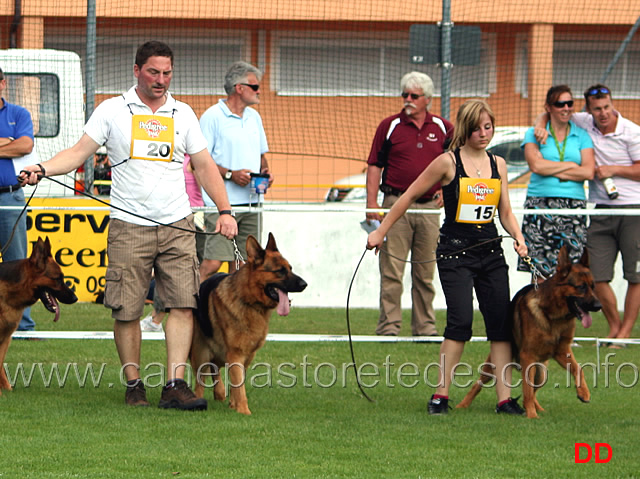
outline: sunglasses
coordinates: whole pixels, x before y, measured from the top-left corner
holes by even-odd
[[[240,85],[246,86],[250,88],[255,92],[256,92],[259,90],[260,86],[259,84],[252,84],[244,83],[240,83]]]
[[[410,96],[412,100],[416,100],[421,97],[426,95],[423,94],[421,95],[413,93],[404,92],[400,94],[403,99],[407,99]]]
[[[599,87],[601,88],[594,88],[590,90],[587,92],[589,96],[591,96],[599,94],[610,94],[610,90],[604,87]]]
[[[566,106],[568,106],[570,108],[572,108],[574,104],[574,102],[573,100],[570,100],[566,101],[557,101],[553,103],[553,107],[554,106],[557,108],[563,108]]]

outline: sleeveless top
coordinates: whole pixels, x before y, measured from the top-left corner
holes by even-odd
[[[460,222],[456,220],[458,213],[458,205],[460,198],[460,178],[469,178],[464,169],[460,155],[460,151],[458,147],[454,152],[456,170],[454,179],[447,185],[442,187],[445,213],[445,218],[440,231],[442,239],[451,238],[463,238],[471,240],[473,242],[478,242],[497,237],[498,233],[495,223],[492,218],[489,222],[481,223]],[[491,168],[491,179],[498,179],[498,185],[500,185],[500,177],[495,159],[491,153],[487,152],[490,160]],[[480,177],[478,180],[483,181]]]

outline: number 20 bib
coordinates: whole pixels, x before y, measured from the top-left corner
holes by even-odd
[[[461,177],[459,180],[459,186],[460,190],[456,218],[456,222],[467,223],[488,223],[492,221],[499,203],[501,191],[501,179],[488,179]]]
[[[133,159],[172,162],[174,146],[174,122],[173,118],[153,115],[133,115],[132,122],[132,135],[130,157]]]

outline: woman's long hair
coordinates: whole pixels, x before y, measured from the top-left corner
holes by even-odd
[[[490,106],[483,100],[469,100],[462,104],[458,111],[456,121],[453,138],[450,147],[452,151],[464,145],[475,129],[480,126],[480,118],[482,114],[486,112],[489,116],[495,129],[495,116]]]

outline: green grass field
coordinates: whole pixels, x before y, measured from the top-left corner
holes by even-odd
[[[0,416],[2,420],[0,478],[104,477],[259,478],[403,478],[640,477],[640,460],[637,455],[640,400],[637,390],[640,347],[632,345],[622,350],[597,349],[591,340],[574,349],[578,361],[584,365],[592,397],[590,405],[578,402],[573,385],[567,385],[566,372],[551,363],[547,384],[537,395],[545,410],[538,420],[495,415],[495,391],[484,390],[468,410],[452,410],[448,416],[430,417],[425,406],[435,384],[439,345],[419,343],[354,343],[356,359],[368,375],[363,378],[368,393],[376,403],[365,401],[356,385],[352,368],[345,375],[343,365],[351,363],[348,342],[302,343],[269,342],[258,353],[248,379],[247,390],[252,417],[238,415],[224,403],[210,401],[207,412],[187,412],[157,409],[165,353],[163,340],[143,342],[143,374],[152,408],[126,408],[115,346],[111,340],[73,340],[51,339],[44,341],[13,340],[5,365],[13,380],[21,367],[24,373],[13,390],[0,396]],[[63,305],[61,320],[56,324],[39,303],[32,311],[40,330],[111,330],[112,323],[107,310],[98,304]],[[347,333],[343,309],[294,309],[288,318],[273,317],[271,333]],[[574,464],[574,443],[609,443],[614,454],[608,463]],[[352,310],[351,317],[353,334],[373,334],[377,317],[375,310]],[[462,360],[475,369],[486,359],[488,343],[468,343]],[[577,336],[606,336],[606,320],[598,313],[590,330],[578,326]],[[463,398],[467,388],[457,387],[450,392],[454,404]],[[482,321],[477,318],[473,335],[484,336]],[[438,313],[439,331],[444,329],[444,311]],[[460,383],[473,381],[475,374],[458,378]],[[592,364],[600,363],[600,372],[594,375]],[[608,353],[610,366],[602,366]]]

